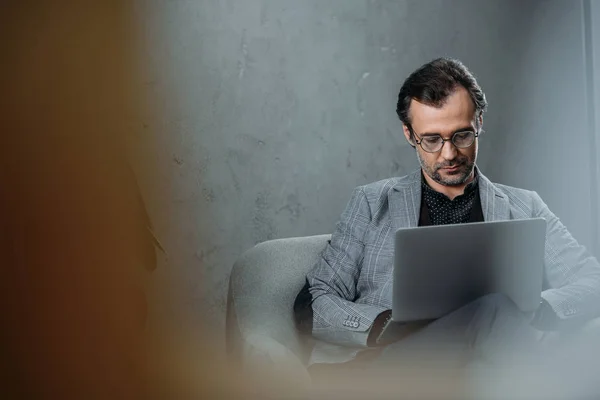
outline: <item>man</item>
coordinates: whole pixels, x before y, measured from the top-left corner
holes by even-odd
[[[478,138],[483,132],[483,115],[487,107],[485,95],[470,71],[459,61],[442,57],[426,64],[407,77],[399,93],[397,110],[406,140],[414,147],[421,167],[419,171],[403,177],[387,179],[356,188],[320,260],[307,276],[306,286],[298,296],[295,306],[298,326],[319,339],[313,351],[311,364],[340,363],[385,364],[403,359],[422,360],[435,356],[434,365],[446,360],[452,365],[462,366],[474,361],[497,362],[508,354],[544,352],[543,347],[535,347],[549,336],[543,331],[563,331],[575,329],[582,323],[600,315],[600,264],[572,236],[535,192],[492,183],[477,169]],[[404,227],[532,218],[543,217],[547,222],[544,289],[540,306],[534,315],[523,315],[510,300],[499,295],[487,296],[425,326],[403,326],[393,343],[384,343],[377,339],[390,318],[392,298],[393,242],[395,230]]]

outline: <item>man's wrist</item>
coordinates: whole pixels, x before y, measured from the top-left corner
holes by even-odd
[[[385,310],[376,317],[369,332],[367,340],[367,347],[375,347],[378,345],[377,341],[384,329],[387,324],[391,318],[392,310]]]
[[[538,308],[535,312],[534,316],[531,323],[536,329],[543,331],[549,331],[558,329],[559,318],[556,313],[553,309],[551,305],[543,298]]]

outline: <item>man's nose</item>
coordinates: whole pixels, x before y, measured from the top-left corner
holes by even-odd
[[[446,143],[445,141],[441,150],[441,155],[444,159],[448,160],[452,160],[457,157],[458,151],[457,149],[451,141],[446,141]]]

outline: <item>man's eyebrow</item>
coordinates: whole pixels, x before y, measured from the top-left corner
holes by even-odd
[[[474,130],[472,126],[467,126],[458,129],[452,132],[452,136],[454,133],[461,132],[469,131],[473,132]],[[419,135],[422,137],[431,136],[443,136],[439,133],[433,132],[426,132]]]

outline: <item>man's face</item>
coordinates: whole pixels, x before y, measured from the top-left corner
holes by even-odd
[[[438,134],[445,139],[451,139],[455,132],[470,130],[477,133],[477,119],[475,115],[475,107],[467,91],[460,86],[447,100],[441,109],[412,100],[410,107],[411,125],[417,141],[429,135]],[[423,172],[434,181],[445,186],[460,186],[465,184],[470,180],[475,165],[478,148],[477,138],[469,148],[458,148],[449,141],[444,143],[442,149],[434,153],[425,152],[421,146],[412,141],[408,127],[404,126],[404,133],[407,140],[416,146],[417,154]],[[479,120],[479,128],[481,128],[482,120],[480,115]]]

